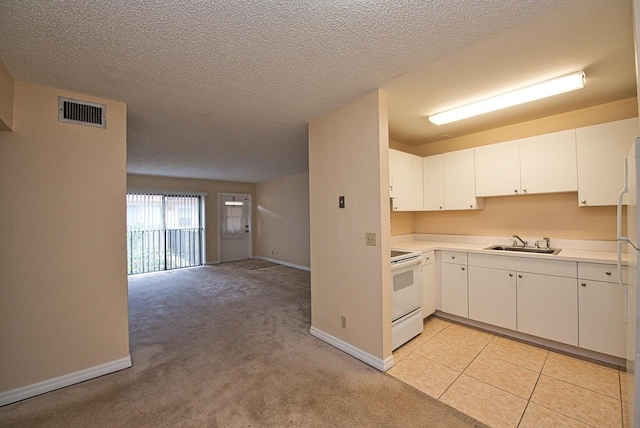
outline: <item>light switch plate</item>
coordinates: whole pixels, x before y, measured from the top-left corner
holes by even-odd
[[[365,232],[366,240],[366,246],[375,246],[377,245],[376,241],[377,241],[375,232],[367,232],[366,234]]]

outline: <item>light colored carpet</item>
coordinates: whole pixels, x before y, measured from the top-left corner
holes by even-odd
[[[310,335],[310,274],[306,272],[279,265],[266,269],[246,270],[230,264],[225,264],[130,276],[130,324],[132,368],[0,408],[0,426],[5,427],[400,427],[466,427],[483,425],[392,377],[372,368]]]
[[[233,262],[232,263],[237,266],[249,270],[259,269],[267,267],[276,266],[277,264],[269,261],[258,259],[249,259]]]

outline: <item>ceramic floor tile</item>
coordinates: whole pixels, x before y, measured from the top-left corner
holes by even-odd
[[[398,348],[392,352],[394,359],[394,363],[398,363],[400,361],[416,349],[424,343],[416,341],[411,340]]]
[[[623,419],[623,428],[626,428],[631,426],[629,419],[629,404],[627,403],[622,403]]]
[[[543,374],[611,397],[620,400],[620,383],[618,370],[575,358],[559,354],[554,352],[550,352],[542,371]]]
[[[524,399],[529,400],[539,377],[539,373],[495,358],[489,357],[481,353],[467,368],[463,373],[468,376],[508,392]]]
[[[434,316],[429,316],[424,322],[424,326],[422,335],[430,338],[434,336],[447,327],[452,323],[450,322]]]
[[[401,360],[420,346],[428,341],[441,330],[447,327],[450,323],[435,317],[429,317],[424,322],[424,327],[423,332],[400,347],[393,351],[394,362],[397,362]]]
[[[627,397],[627,375],[626,371],[622,370],[619,370],[620,382],[621,394],[621,398],[623,402],[628,402]]]
[[[412,353],[403,359],[386,372],[390,375],[435,398],[439,398],[443,393],[455,380],[460,373],[422,357]]]
[[[462,372],[473,360],[477,356],[478,352],[444,340],[434,337],[416,349],[415,352],[419,355],[457,371]]]
[[[494,336],[488,333],[468,327],[457,324],[451,324],[440,332],[436,337],[476,351],[481,351],[491,340]]]
[[[581,422],[533,403],[529,403],[518,428],[539,428],[543,427],[566,428],[588,428],[589,426]]]
[[[621,402],[610,397],[542,374],[535,388],[530,401],[542,406],[595,427],[618,427],[622,426]]]
[[[502,390],[469,377],[463,374],[451,386],[443,395],[440,400],[454,408],[494,428],[511,427],[517,427],[527,405],[527,401]]]
[[[513,340],[505,338],[496,335],[483,350],[482,353],[488,356],[500,359],[516,365],[540,372],[543,367],[549,351],[545,349],[540,348]]]

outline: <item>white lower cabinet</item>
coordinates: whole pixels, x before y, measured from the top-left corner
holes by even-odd
[[[467,276],[467,254],[465,253],[442,251],[441,277],[442,285],[441,289],[442,311],[448,313],[462,317],[468,318],[468,299]]]
[[[441,251],[441,311],[491,325],[625,359],[626,350],[625,293],[617,282],[616,266],[612,264],[565,261],[546,258],[511,257],[484,253],[465,253],[457,251]],[[623,265],[622,280],[625,285],[628,281],[628,270]]]
[[[516,273],[512,271],[473,266],[468,266],[468,275],[469,313],[469,318],[475,320],[509,329],[516,330]]]
[[[578,291],[579,301],[579,347],[623,358],[626,357],[625,293],[616,282],[616,266],[612,265],[589,263],[579,263],[578,269],[579,281]],[[623,271],[623,281],[626,282],[626,267]]]
[[[429,251],[422,253],[421,272],[423,291],[423,300],[422,309],[423,319],[434,313],[436,309],[436,274],[435,251]]]
[[[563,343],[578,346],[578,294],[576,278],[561,277],[531,273],[517,273],[517,331]]]

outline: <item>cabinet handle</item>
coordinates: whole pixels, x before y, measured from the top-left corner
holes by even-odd
[[[519,274],[518,277],[519,278],[523,278],[523,276]]]
[[[472,205],[470,205],[470,208],[474,208],[474,206]]]
[[[513,277],[513,273],[509,273],[509,277]]]
[[[518,190],[516,189],[514,189],[514,193],[518,193]]]
[[[451,256],[452,259],[455,260],[455,256]]]
[[[523,192],[526,193],[527,193],[527,189],[523,189]]]
[[[581,202],[582,204],[586,204],[588,202],[586,200],[582,200]]]
[[[611,271],[607,271],[606,274],[607,276],[611,276],[612,272]]]
[[[465,267],[460,268],[464,271],[465,269]]]
[[[581,282],[581,286],[583,287],[586,287],[587,285],[587,284],[583,282],[582,284]]]
[[[441,205],[439,208],[441,211],[443,209]]]

